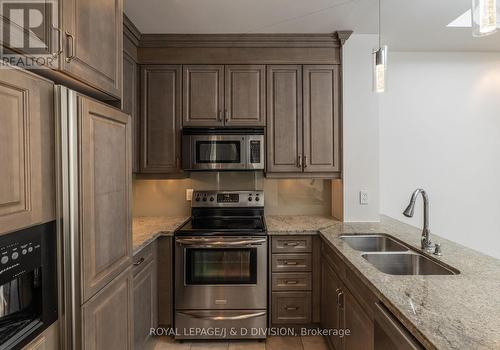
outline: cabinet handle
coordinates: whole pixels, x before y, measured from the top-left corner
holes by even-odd
[[[307,159],[307,155],[304,155],[304,168],[307,168],[308,164]]]
[[[225,115],[225,121],[226,123],[229,122],[229,113],[227,109],[224,111]]]
[[[219,110],[218,115],[218,120],[220,121],[224,120],[222,118],[222,110]]]
[[[142,256],[138,261],[133,263],[134,266],[138,266],[142,264],[145,260],[144,256],[143,258]]]
[[[66,58],[66,62],[69,63],[71,62],[75,55],[75,46],[74,48],[75,43],[75,39],[73,35],[68,32],[65,32],[66,37],[69,39],[67,43],[71,42],[70,49],[71,47],[70,54],[71,55],[67,55]]]
[[[287,242],[286,241],[285,246],[290,246],[295,247],[299,245],[299,243],[297,242]]]
[[[298,155],[298,159],[297,166],[298,168],[302,168],[302,155]]]
[[[284,265],[297,265],[297,262],[295,261],[284,261]]]
[[[292,307],[286,306],[283,308],[287,311],[295,311],[299,309],[298,307]]]
[[[298,281],[296,280],[287,280],[286,279],[285,284],[294,285],[298,283]]]
[[[344,293],[341,289],[337,296],[337,301],[339,308],[343,309],[344,307]]]
[[[51,54],[54,59],[56,58],[63,53],[62,46],[62,40],[61,29],[55,26],[54,26],[51,28],[57,32],[57,40],[54,40],[54,42],[57,42],[57,50]]]

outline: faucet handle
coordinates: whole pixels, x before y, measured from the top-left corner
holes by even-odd
[[[441,244],[436,243],[434,246],[434,252],[433,254],[438,256],[442,256]]]

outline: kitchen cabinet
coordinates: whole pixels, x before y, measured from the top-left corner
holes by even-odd
[[[183,68],[183,126],[211,127],[224,126],[224,66],[220,65],[185,65]]]
[[[62,25],[61,31],[64,38],[63,43],[64,56],[61,60],[61,69],[67,74],[117,99],[121,99],[122,82],[123,18],[123,0],[89,0],[85,1],[69,0],[59,0],[62,7],[62,16],[60,20]]]
[[[183,126],[192,127],[238,127],[265,126],[266,120],[265,97],[265,65],[184,65],[183,70]]]
[[[322,283],[321,288],[321,326],[330,329],[340,329],[342,326],[342,322],[340,313],[338,295],[342,285],[341,284],[340,280],[332,269],[329,264],[323,263],[321,266],[321,271],[322,275],[321,279]],[[335,350],[341,350],[341,338],[335,335],[329,335],[327,337]]]
[[[81,237],[82,303],[88,300],[96,293],[128,267],[132,264],[131,201],[132,176],[131,172],[130,117],[119,110],[78,94],[77,103],[80,112],[78,118],[80,125],[79,145],[80,155],[80,203]]]
[[[341,305],[343,313],[344,321],[343,323],[345,328],[351,331],[350,335],[343,338],[344,344],[344,349],[355,350],[373,350],[374,342],[374,326],[373,321],[354,297],[348,289],[344,287],[341,290],[340,295],[342,304]]]
[[[134,349],[147,349],[152,347],[153,343],[153,338],[149,330],[157,327],[158,315],[157,265],[156,240],[134,256],[134,274],[133,285],[134,295],[133,299],[134,321]]]
[[[133,344],[133,312],[132,308],[133,302],[132,269],[128,268],[87,302],[82,307],[83,339],[83,350],[92,350],[115,349],[130,350],[134,349]]]
[[[131,132],[132,152],[132,172],[136,174],[139,170],[139,132],[140,126],[138,118],[139,114],[138,101],[138,79],[139,75],[138,70],[138,65],[132,57],[125,52],[123,55],[123,87],[122,110],[131,116],[131,126],[132,134]]]
[[[267,67],[267,112],[268,116],[267,127],[267,176],[286,177],[319,177],[334,178],[340,176],[340,65],[284,65],[278,66],[272,65]]]
[[[158,237],[158,265],[158,325],[165,327],[173,326],[173,284],[174,286],[173,277],[173,237]]]
[[[54,108],[54,88],[53,83],[28,72],[14,68],[0,67],[0,147],[0,179],[0,234],[6,233],[37,224],[55,220],[55,190],[54,161],[55,157]]]
[[[181,170],[180,154],[181,136],[181,65],[153,65],[151,66],[141,66],[141,157],[140,155],[141,165],[140,169],[141,173],[180,174]]]
[[[264,65],[229,65],[225,67],[225,126],[265,126],[266,121],[265,90],[265,75],[266,73]]]
[[[267,67],[267,169],[267,173],[294,173],[302,171],[301,157],[303,152],[302,135],[302,69],[300,65],[272,65]]]

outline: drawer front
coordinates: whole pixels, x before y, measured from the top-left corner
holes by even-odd
[[[272,253],[301,253],[312,252],[312,236],[285,236],[281,237],[272,237]]]
[[[312,261],[311,254],[272,254],[272,272],[303,272],[312,270]]]
[[[312,288],[312,274],[308,272],[301,273],[272,273],[272,291],[310,291]]]
[[[133,256],[133,274],[134,276],[141,271],[144,267],[148,265],[149,262],[153,260],[153,255],[155,244],[155,242],[152,243],[145,247]]]
[[[311,292],[274,292],[272,295],[272,324],[306,324],[311,323]]]

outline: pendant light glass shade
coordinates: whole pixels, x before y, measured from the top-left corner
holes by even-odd
[[[497,31],[497,24],[498,8],[497,6],[498,0],[472,0],[472,22],[473,36],[480,37],[492,34]]]
[[[373,91],[378,93],[382,93],[386,91],[387,85],[387,58],[388,46],[382,46],[377,50],[373,52]]]

